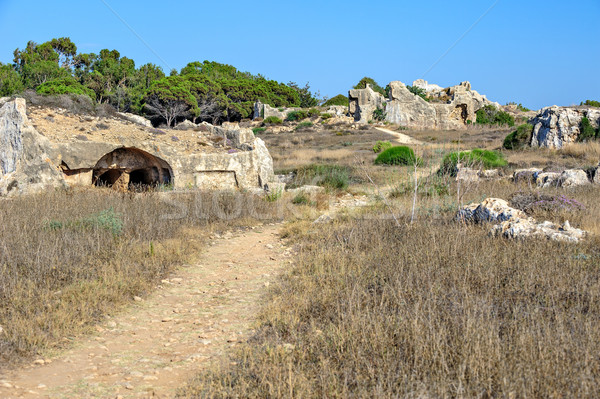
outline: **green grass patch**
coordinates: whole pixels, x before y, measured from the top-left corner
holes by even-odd
[[[397,146],[386,149],[376,157],[375,164],[382,165],[418,165],[422,164],[422,159],[415,156],[414,151],[410,148],[406,146]]]
[[[440,168],[440,172],[443,174],[455,174],[457,169],[457,164],[460,163],[467,167],[488,169],[507,166],[507,162],[501,153],[495,151],[483,150],[478,148],[468,151],[454,152],[447,154],[442,161]]]

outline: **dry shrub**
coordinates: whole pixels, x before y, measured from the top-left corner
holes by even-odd
[[[489,237],[483,227],[468,227],[446,222],[427,222],[399,227],[393,222],[372,214],[370,219],[342,221],[317,228],[305,225],[297,230],[287,228],[287,234],[295,234],[299,251],[296,264],[272,289],[262,312],[256,334],[222,365],[197,377],[181,390],[180,397],[301,397],[327,398],[365,397],[475,397],[479,398],[564,397],[598,397],[600,393],[600,286],[598,282],[598,241],[575,245],[545,241],[512,241]]]
[[[192,261],[201,246],[203,234],[213,229],[222,229],[256,223],[256,219],[271,220],[282,216],[281,208],[260,198],[240,193],[233,196],[227,193],[171,193],[119,194],[110,190],[94,189],[78,192],[53,192],[1,201],[0,216],[0,332],[0,360],[11,361],[38,352],[56,344],[63,338],[84,330],[99,320],[102,315],[113,311],[118,306],[151,289],[154,283],[180,263]]]
[[[562,155],[580,159],[595,165],[600,161],[600,143],[595,141],[590,141],[583,143],[574,143],[564,147],[558,151]]]

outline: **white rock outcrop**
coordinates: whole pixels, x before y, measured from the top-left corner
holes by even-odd
[[[495,198],[488,198],[480,203],[474,203],[461,207],[454,218],[459,221],[476,223],[491,222],[499,222],[490,230],[490,234],[494,236],[500,236],[506,238],[516,238],[523,239],[536,237],[540,237],[558,241],[578,242],[588,234],[585,231],[571,227],[567,220],[562,226],[549,221],[545,221],[540,223],[533,218],[528,216],[521,210],[510,207],[506,200]]]
[[[584,116],[588,118],[592,126],[596,128],[600,125],[600,109],[591,107],[564,107],[552,106],[543,108],[537,116],[531,122],[534,126],[532,135],[531,144],[532,147],[541,147],[558,149],[575,142],[580,134],[580,125],[581,121]]]

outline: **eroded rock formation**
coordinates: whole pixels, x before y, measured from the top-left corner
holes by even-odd
[[[439,86],[429,84],[423,80],[417,80],[412,84],[425,90],[431,101],[427,101],[409,91],[405,84],[399,81],[389,83],[389,98],[387,99],[367,86],[366,89],[349,90],[350,112],[357,122],[366,123],[373,119],[373,112],[378,108],[384,109],[386,113],[385,119],[389,122],[403,126],[422,129],[461,129],[466,128],[467,124],[476,122],[476,111],[487,105],[492,105],[499,108],[499,104],[491,102],[484,96],[471,89],[470,82],[463,82],[458,85],[443,89]]]
[[[600,109],[591,107],[564,107],[552,106],[543,108],[537,116],[531,122],[534,126],[532,135],[531,146],[535,147],[556,148],[561,148],[576,141],[580,133],[580,124],[583,117],[587,117],[593,127],[598,128],[600,124]]]
[[[51,187],[74,185],[107,185],[115,188],[126,189],[138,186],[170,185],[176,188],[225,189],[263,187],[274,180],[272,159],[263,141],[255,137],[250,129],[240,128],[236,123],[219,127],[207,124],[199,125],[197,131],[182,132],[174,131],[178,136],[169,136],[166,132],[137,125],[133,127],[118,119],[110,120],[53,113],[50,118],[48,110],[37,110],[32,119],[27,117],[25,100],[18,99],[5,103],[0,110],[0,195],[38,191]],[[34,127],[36,123],[43,127],[44,136]],[[122,129],[121,134],[111,134],[111,129]],[[76,134],[83,131],[88,134]],[[55,120],[60,116],[60,123]]]

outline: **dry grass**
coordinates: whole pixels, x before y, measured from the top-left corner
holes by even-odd
[[[600,285],[598,281],[598,240],[593,240],[579,246],[546,241],[519,242],[491,238],[481,226],[468,227],[447,222],[451,212],[441,222],[423,217],[417,224],[398,227],[390,220],[379,220],[373,212],[369,219],[350,218],[328,226],[314,228],[304,223],[291,226],[288,233],[293,236],[299,251],[296,264],[270,292],[253,338],[220,366],[199,376],[180,392],[181,397],[369,397],[467,397],[471,398],[570,397],[598,397],[600,393],[600,327]]]
[[[224,229],[255,223],[250,216],[275,219],[280,212],[273,204],[241,195],[235,198],[229,194],[211,196],[189,193],[176,193],[118,194],[108,190],[92,190],[77,192],[54,192],[0,201],[0,361],[12,362],[56,345],[76,333],[86,331],[105,314],[112,312],[121,305],[150,290],[157,281],[180,263],[193,261],[193,256],[201,246],[204,235],[214,229]],[[253,204],[253,212],[249,212],[249,204]]]

